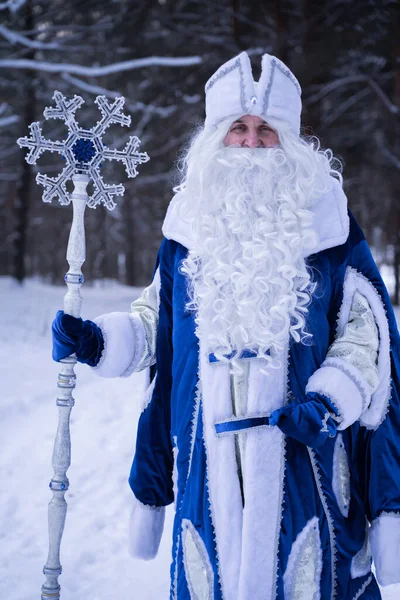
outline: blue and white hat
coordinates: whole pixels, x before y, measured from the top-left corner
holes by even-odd
[[[244,51],[221,66],[208,81],[205,86],[206,98],[206,111],[205,128],[212,128],[225,118],[230,117],[234,120],[246,114],[258,116],[268,122],[276,120],[287,123],[296,135],[300,134],[301,96],[301,88],[296,78],[284,63],[277,58],[265,53],[262,58],[262,70],[260,79],[257,83],[253,79],[250,58]]]

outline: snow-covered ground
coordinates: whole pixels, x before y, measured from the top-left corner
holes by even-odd
[[[137,423],[140,411],[140,397],[144,381],[143,374],[135,374],[127,379],[106,380],[98,378],[89,368],[77,364],[78,384],[74,395],[76,402],[71,414],[72,464],[68,472],[70,488],[66,495],[68,511],[61,549],[61,561],[64,571],[60,578],[63,600],[76,600],[86,598],[93,600],[164,600],[168,598],[170,554],[173,508],[168,508],[165,529],[158,558],[151,562],[136,561],[129,557],[127,547],[127,526],[130,509],[131,494],[127,481],[134,450]],[[65,288],[49,286],[30,280],[21,288],[8,278],[0,278],[0,371],[2,386],[0,409],[0,598],[6,600],[29,600],[39,598],[44,577],[41,572],[47,556],[47,505],[51,497],[48,484],[52,475],[51,456],[57,421],[57,410],[55,406],[58,365],[52,361],[50,325],[57,309],[61,308]],[[129,310],[130,302],[138,295],[138,290],[118,285],[82,288],[84,319],[114,310]],[[384,600],[400,599],[400,586],[390,586],[382,591]]]

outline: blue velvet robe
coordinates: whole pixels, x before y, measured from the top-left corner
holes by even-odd
[[[262,490],[248,490],[251,513],[246,515],[238,504],[237,472],[232,466],[232,436],[205,438],[205,402],[218,403],[221,398],[206,394],[199,370],[199,346],[193,314],[185,310],[187,297],[185,276],[178,269],[188,249],[173,239],[164,239],[158,257],[161,281],[156,363],[151,372],[154,387],[150,401],[141,415],[138,427],[136,451],[129,480],[134,495],[143,504],[158,507],[175,502],[176,508],[172,545],[170,598],[180,600],[193,598],[289,600],[295,598],[331,600],[381,599],[377,582],[371,571],[370,545],[366,536],[371,523],[376,525],[377,537],[388,534],[381,529],[381,518],[400,515],[400,477],[399,334],[388,294],[361,230],[350,213],[350,232],[346,241],[309,256],[307,262],[318,285],[307,314],[307,330],[313,334],[312,345],[290,342],[285,383],[287,398],[304,394],[308,380],[321,366],[335,335],[338,316],[345,299],[346,273],[351,273],[373,286],[386,313],[382,309],[378,321],[381,344],[386,344],[383,331],[388,326],[391,348],[381,348],[381,373],[385,370],[384,357],[390,355],[389,380],[382,382],[375,404],[375,414],[370,423],[361,417],[317,450],[313,450],[284,435],[276,439],[277,453],[260,456],[256,445],[275,428],[250,428],[245,434],[256,436],[254,461],[259,460],[259,473],[272,472],[267,478],[264,498]],[[382,542],[389,550],[398,547],[400,536],[399,518],[389,537]],[[393,574],[393,564],[388,564],[389,578],[400,581],[400,557],[397,572]],[[190,567],[193,545],[197,549],[199,566]],[[175,493],[173,483],[174,461],[178,478]],[[352,397],[341,399],[351,404]],[[374,543],[378,553],[382,545]],[[280,470],[273,472],[278,461]]]

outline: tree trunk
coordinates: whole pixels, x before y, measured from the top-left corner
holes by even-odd
[[[398,169],[394,177],[392,197],[392,217],[397,226],[394,235],[395,244],[394,255],[394,269],[395,285],[394,304],[400,305],[400,234],[399,230],[400,220],[400,210],[398,206],[397,190],[400,183],[400,173]],[[393,101],[396,106],[400,107],[400,5],[392,5],[392,50],[394,73],[394,88]],[[390,122],[394,121],[389,130],[390,133],[389,138],[394,155],[400,158],[400,118],[397,116],[390,118]]]
[[[25,262],[27,247],[27,234],[29,219],[29,207],[32,191],[32,182],[31,167],[25,160],[25,152],[20,151],[22,170],[20,184],[17,189],[15,204],[16,230],[14,245],[14,276],[21,284],[26,276],[26,266]],[[35,116],[35,96],[34,75],[30,70],[24,72],[23,101],[22,135],[28,135],[29,130],[28,127],[34,120]],[[32,4],[29,0],[24,7],[25,30],[32,30],[34,27],[34,21],[32,8]],[[26,54],[25,58],[33,60],[36,54],[33,49]]]

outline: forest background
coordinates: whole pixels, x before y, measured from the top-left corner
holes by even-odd
[[[400,3],[394,0],[218,0],[9,0],[0,2],[0,275],[10,275],[22,283],[26,277],[37,277],[49,283],[60,283],[67,268],[65,255],[72,210],[56,203],[43,205],[35,177],[39,170],[53,176],[60,171],[60,162],[45,153],[36,167],[26,164],[24,151],[15,144],[18,137],[27,135],[30,122],[43,119],[43,109],[53,104],[52,95],[56,88],[68,97],[79,94],[88,102],[76,115],[82,126],[92,127],[100,117],[93,99],[100,93],[111,99],[120,94],[126,98],[126,113],[133,115],[130,130],[110,127],[106,144],[123,149],[129,134],[138,135],[151,160],[140,167],[139,177],[128,181],[121,166],[105,165],[102,174],[107,182],[123,181],[127,192],[112,213],[102,206],[86,212],[87,257],[84,270],[86,280],[117,280],[128,285],[144,286],[149,282],[161,237],[161,225],[178,176],[177,162],[192,133],[204,118],[204,83],[221,64],[244,49],[250,54],[255,78],[259,77],[261,55],[266,52],[276,55],[292,69],[303,88],[303,133],[317,135],[344,163],[345,188],[351,208],[367,236],[379,266],[390,266],[395,304],[400,302],[400,114]],[[45,136],[62,140],[67,130],[60,121],[50,121],[44,127]]]

